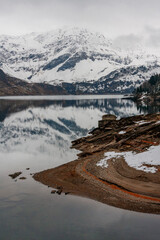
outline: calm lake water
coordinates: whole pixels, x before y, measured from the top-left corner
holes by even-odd
[[[96,127],[102,115],[107,113],[114,114],[118,117],[124,117],[144,113],[159,112],[159,107],[138,107],[130,100],[123,99],[119,96],[61,96],[59,97],[35,97],[0,99],[0,240],[70,240],[74,239],[79,240],[102,240],[122,239],[137,240],[141,239],[150,240],[159,240],[160,232],[160,216],[156,215],[137,213],[108,206],[89,199],[67,195],[50,195],[51,189],[33,180],[31,174],[46,169],[55,167],[72,160],[76,159],[77,150],[70,149],[72,140],[87,135],[90,130]],[[28,179],[14,181],[7,175],[19,171],[23,171],[22,175]]]

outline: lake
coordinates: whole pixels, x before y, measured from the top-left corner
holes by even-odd
[[[138,106],[129,99],[123,99],[122,96],[106,96],[74,96],[16,97],[1,98],[0,101],[0,210],[0,240],[54,240],[69,240],[73,239],[80,240],[86,239],[89,240],[123,239],[135,240],[140,239],[151,240],[158,240],[160,235],[160,216],[133,212],[112,207],[92,200],[70,195],[58,195],[51,194],[51,189],[33,180],[31,174],[45,169],[52,168],[76,159],[76,154],[79,152],[70,148],[72,140],[88,135],[88,132],[97,126],[99,121],[104,114],[115,114],[118,118],[146,113],[154,113],[159,111],[159,107],[153,106]],[[26,177],[26,180],[13,180],[8,175],[22,170],[22,176]]]

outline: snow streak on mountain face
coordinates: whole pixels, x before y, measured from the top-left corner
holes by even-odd
[[[16,77],[27,80],[29,82],[45,82],[51,84],[61,84],[62,82],[73,83],[81,83],[88,82],[94,86],[91,92],[103,93],[102,89],[106,88],[111,89],[111,92],[120,92],[131,91],[135,87],[155,73],[160,73],[160,58],[157,54],[150,53],[141,46],[134,51],[123,51],[114,47],[111,40],[98,33],[91,32],[85,29],[73,28],[64,28],[41,34],[32,33],[32,34],[17,37],[5,36],[0,36],[0,67],[7,73]],[[86,86],[81,84],[81,92],[85,92]]]

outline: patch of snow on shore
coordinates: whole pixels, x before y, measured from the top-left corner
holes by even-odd
[[[119,132],[120,136],[121,134],[125,134],[127,132],[125,131],[121,131]]]
[[[136,154],[137,153],[131,152],[121,152],[123,153],[109,152],[105,153],[105,158],[101,160],[97,163],[97,166],[104,167],[108,168],[108,160],[114,158],[115,160],[120,158],[123,157],[128,165],[138,170],[141,170],[148,173],[156,173],[157,169],[156,167],[149,167],[145,165],[157,166],[155,165],[160,165],[160,155],[159,157],[160,150],[160,146],[153,146],[149,148],[148,151]]]
[[[148,123],[147,122],[143,120],[141,121],[136,122],[136,124],[141,125]]]

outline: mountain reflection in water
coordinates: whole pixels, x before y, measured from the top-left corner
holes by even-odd
[[[73,160],[77,158],[77,151],[70,148],[72,140],[87,135],[91,129],[97,127],[98,122],[104,114],[114,114],[118,117],[124,117],[143,113],[160,111],[158,108],[137,107],[135,103],[129,100],[119,98],[115,99],[94,99],[67,100],[35,100],[0,100],[0,161],[1,165],[0,172],[0,232],[2,240],[8,239],[17,240],[21,239],[25,240],[40,239],[79,239],[138,239],[143,238],[148,239],[157,240],[159,235],[158,220],[158,216],[153,216],[121,210],[89,200],[70,196],[59,196],[50,194],[51,190],[33,180],[30,174],[35,172],[54,167]],[[7,176],[17,171],[22,171],[24,176],[28,178],[24,181],[20,181],[19,179],[15,182]],[[147,230],[152,225],[154,232]],[[130,232],[132,236],[126,237]],[[30,168],[29,172],[25,168]]]
[[[99,120],[103,114],[107,113],[122,117],[135,114],[138,114],[135,104],[131,101],[119,99],[94,99],[86,100],[81,99],[81,100],[43,101],[21,101],[1,100],[0,104],[1,108],[0,110],[1,122],[0,136],[1,134],[0,143],[1,153],[6,152],[21,152],[37,155],[40,153],[44,155],[43,157],[50,156],[52,159],[56,154],[56,158],[65,159],[62,155],[68,154],[68,162],[72,159],[70,155],[74,151],[70,149],[71,141],[77,138],[84,136],[93,128],[97,126]],[[62,160],[59,164],[66,162]]]

